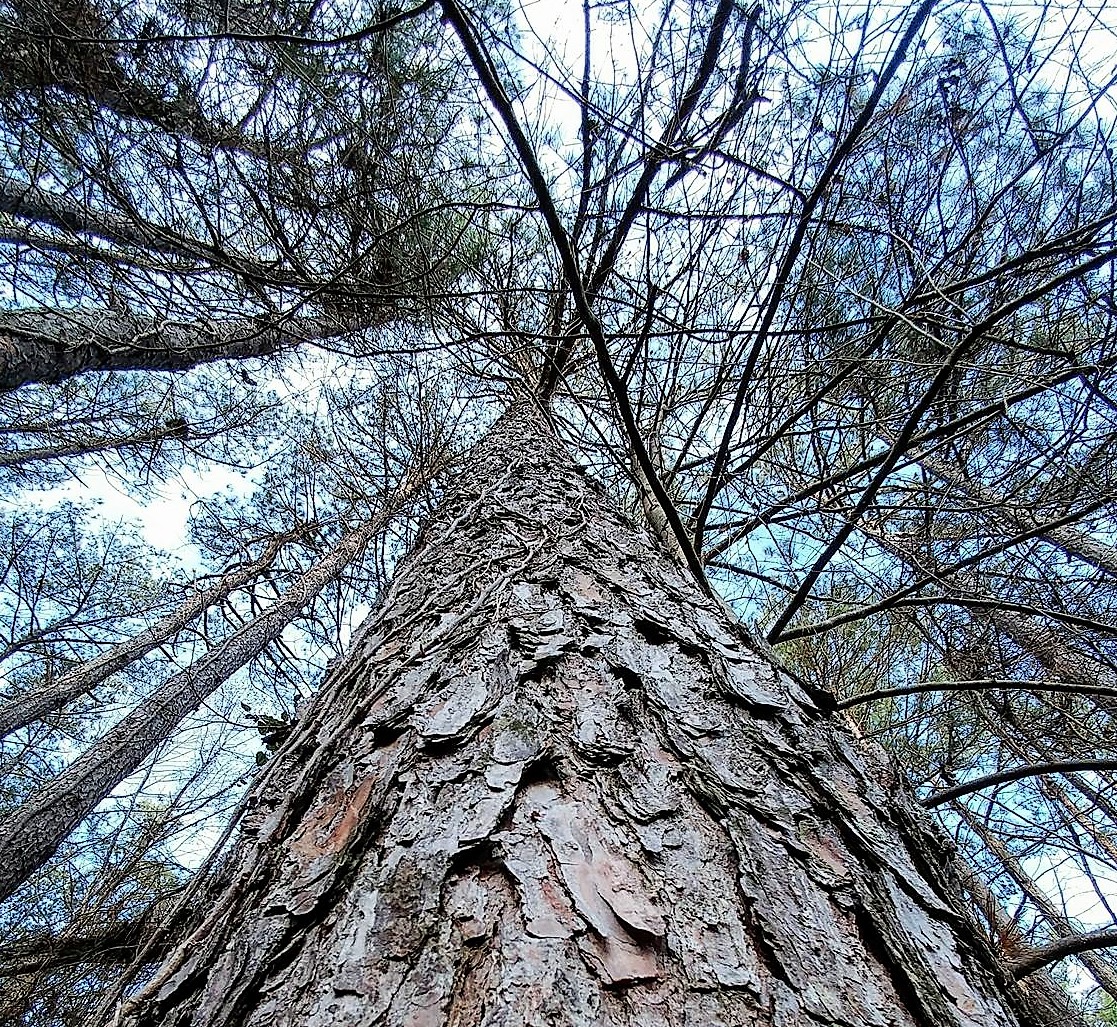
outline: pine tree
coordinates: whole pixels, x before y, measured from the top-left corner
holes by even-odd
[[[1100,23],[1085,7],[1012,19],[991,8],[692,5],[583,4],[578,29],[549,36],[536,8],[443,1],[355,10],[317,3],[117,5],[16,0],[0,10],[0,235],[7,283],[0,323],[0,463],[9,504],[35,513],[0,539],[4,666],[0,864],[7,1016],[24,1024],[462,1023],[1074,1024],[1080,1011],[1045,974],[1068,955],[1112,993],[1115,790],[1112,379],[1117,368],[1111,91],[1082,32]],[[95,510],[55,504],[88,484],[159,519],[148,493],[195,492],[181,561],[133,549],[120,561]],[[216,846],[199,871],[196,864],[195,826]]]
[[[919,820],[902,788],[866,760],[840,719],[821,711],[809,688],[752,651],[735,619],[693,583],[653,535],[616,513],[558,446],[538,410],[515,405],[485,438],[393,581],[389,594],[250,797],[241,840],[210,880],[196,883],[182,907],[169,956],[139,996],[126,1001],[122,1022],[141,1024],[414,1023],[571,1024],[776,1023],[985,1024],[1039,1023],[962,914],[943,839]]]

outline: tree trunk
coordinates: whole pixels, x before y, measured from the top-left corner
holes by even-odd
[[[1006,1025],[1039,1022],[961,910],[958,887],[944,843],[899,785],[868,765],[844,725],[820,711],[803,688],[750,650],[726,613],[700,591],[648,533],[616,513],[561,452],[537,415],[519,406],[490,433],[343,663],[333,670],[299,731],[264,773],[234,852],[190,900],[192,923],[174,927],[180,943],[142,992],[124,1006],[122,1021],[134,1025],[517,1025],[782,1025]]]
[[[197,619],[209,608],[226,599],[236,590],[258,579],[273,562],[283,545],[307,531],[305,527],[273,536],[258,559],[244,562],[229,568],[207,587],[198,581],[184,601],[169,613],[138,633],[110,648],[96,657],[69,670],[52,684],[0,703],[0,739],[63,708],[73,700],[89,692],[112,676],[146,655]]]
[[[63,770],[30,795],[0,823],[0,901],[7,898],[56,852],[59,845],[104,798],[143,763],[188,715],[197,710],[219,685],[263,652],[303,610],[361,554],[415,489],[417,484],[409,480],[374,517],[343,537],[327,554],[302,575],[265,611],[240,627],[194,663],[170,677]]]
[[[1117,687],[1117,678],[1112,667],[1091,655],[1065,643],[1066,632],[1060,634],[1035,619],[1006,610],[993,609],[988,618],[1039,664],[1063,680],[1087,686]]]
[[[103,311],[74,311],[64,315],[50,312],[8,314],[0,319],[0,391],[9,391],[30,383],[55,383],[92,370],[182,370],[221,360],[264,356],[292,347],[309,338],[324,336],[320,325],[303,321],[285,325],[272,325],[245,319],[202,325],[136,317]]]
[[[193,259],[201,257],[213,258],[213,248],[181,236],[165,228],[138,218],[131,218],[115,212],[95,209],[64,195],[16,179],[7,174],[0,182],[0,212],[22,220],[97,237],[107,243],[139,248],[170,257]]]
[[[29,384],[57,383],[86,372],[143,370],[154,371],[185,370],[216,361],[261,357],[293,349],[306,343],[324,343],[403,318],[406,311],[385,305],[378,313],[358,317],[304,317],[278,318],[273,322],[250,318],[218,320],[207,324],[127,315],[101,310],[70,311],[63,314],[47,311],[0,314],[0,393]]]
[[[134,433],[112,437],[91,437],[78,441],[66,441],[47,446],[21,450],[0,451],[0,469],[15,468],[25,468],[36,463],[115,450],[158,444],[172,440],[186,440],[190,438],[190,428],[188,424],[176,421]]]

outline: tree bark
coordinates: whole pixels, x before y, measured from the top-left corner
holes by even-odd
[[[743,633],[646,532],[619,515],[563,454],[539,417],[522,405],[494,427],[397,574],[391,590],[256,789],[234,850],[191,897],[172,929],[179,944],[144,989],[123,1007],[122,1022],[131,1025],[388,1025],[414,1027],[613,1025],[969,1027],[1037,1023],[1052,1010],[1035,1013],[961,910],[959,884],[944,842],[905,792],[868,764],[844,725],[818,709],[804,688],[747,647]]]
[[[247,319],[203,325],[172,322],[102,311],[76,311],[65,314],[45,312],[9,314],[0,319],[0,391],[8,391],[30,383],[56,383],[91,370],[183,370],[214,361],[265,356],[296,346],[309,339],[343,334],[342,329],[300,319],[285,325],[274,325]]]

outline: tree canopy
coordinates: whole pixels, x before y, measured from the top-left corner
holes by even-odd
[[[0,964],[14,983],[5,1013],[30,1024],[78,1022],[134,950],[137,925],[172,898],[233,816],[238,797],[380,594],[451,473],[509,400],[539,398],[586,469],[631,516],[649,522],[703,587],[722,597],[764,648],[887,750],[970,862],[975,915],[1019,974],[1078,952],[1069,985],[1117,994],[1117,890],[1117,491],[1117,353],[1114,11],[1081,4],[1022,7],[981,2],[897,5],[586,0],[582,5],[243,3],[0,2],[0,430],[4,775],[0,801],[11,824],[116,732],[139,755],[114,765],[61,847],[13,885]],[[176,713],[156,727],[141,716],[173,691]],[[91,937],[98,918],[118,933]]]

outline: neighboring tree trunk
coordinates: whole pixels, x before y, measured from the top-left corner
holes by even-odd
[[[1018,503],[1007,502],[990,489],[986,489],[976,482],[963,479],[960,474],[945,461],[929,455],[919,457],[919,464],[931,473],[962,494],[979,504],[986,516],[1002,519],[1018,531],[1036,530],[1044,522]],[[1100,541],[1098,537],[1069,525],[1064,525],[1047,529],[1040,537],[1066,553],[1075,555],[1112,577],[1117,577],[1117,549]]]
[[[1064,643],[1061,636],[1047,626],[1031,618],[1007,610],[993,610],[988,615],[990,620],[1042,666],[1063,680],[1087,686],[1117,687],[1117,677],[1112,668],[1089,654],[1073,649]]]
[[[89,207],[69,197],[5,175],[0,181],[0,213],[24,220],[97,237],[108,243],[137,248],[170,257],[193,259],[204,257],[212,260],[217,250],[138,218],[130,218],[117,213]]]
[[[115,450],[161,443],[170,440],[185,440],[190,438],[191,428],[186,422],[176,420],[158,427],[122,436],[110,437],[92,437],[78,442],[65,442],[54,445],[23,450],[0,452],[0,469],[25,467],[40,462]]]
[[[219,321],[208,325],[143,318],[105,311],[74,311],[66,313],[44,312],[6,314],[0,321],[0,391],[8,391],[30,383],[56,383],[84,372],[96,370],[181,370],[216,361],[270,355],[310,341],[342,336],[360,328],[387,321],[388,317],[358,325],[330,319],[299,318],[273,324],[249,319]]]
[[[1083,932],[1067,919],[1065,908],[1050,899],[1044,889],[1038,885],[998,837],[984,827],[981,820],[962,804],[957,804],[955,811],[996,858],[1014,883],[1042,914],[1056,939],[1071,941],[1081,939]],[[1088,950],[1073,953],[1105,991],[1111,996],[1117,996],[1117,974],[1106,955]],[[1011,930],[1001,938],[1002,948],[1013,961],[1026,960],[1033,955],[1033,950],[1021,940],[1017,931],[1015,938]]]
[[[193,664],[169,678],[70,765],[22,802],[0,825],[0,900],[8,897],[53,855],[66,836],[121,782],[136,770],[191,712],[195,711],[224,681],[258,655],[302,612],[326,585],[335,580],[381,530],[415,488],[413,481],[400,490],[378,514],[341,539],[334,548],[298,579],[268,609],[238,629]]]
[[[225,599],[237,589],[255,580],[268,568],[284,545],[308,530],[304,526],[295,531],[279,534],[270,539],[259,558],[230,568],[203,588],[197,582],[188,597],[168,614],[135,635],[111,647],[99,656],[69,670],[51,685],[17,697],[0,704],[0,740],[14,731],[58,711],[74,699],[90,691],[111,676],[144,656],[198,618],[207,609]]]
[[[333,670],[301,726],[263,775],[234,851],[187,900],[172,930],[178,947],[117,1021],[133,1025],[329,1025],[706,1027],[860,1025],[937,1027],[1074,1021],[1065,1010],[1034,1015],[962,911],[946,845],[903,791],[878,781],[846,728],[747,647],[739,630],[643,530],[612,511],[525,407],[518,407],[486,439],[343,663]]]

